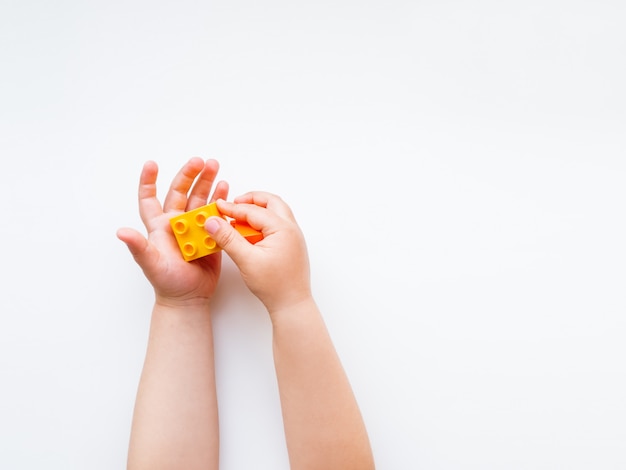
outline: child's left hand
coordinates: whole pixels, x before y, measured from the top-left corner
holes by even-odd
[[[228,194],[228,184],[222,181],[217,184],[208,202],[209,195],[219,168],[218,162],[214,160],[204,161],[196,156],[185,164],[173,180],[162,207],[157,197],[156,184],[158,169],[157,164],[151,161],[146,162],[141,173],[139,189],[139,209],[141,218],[148,232],[147,238],[134,229],[124,228],[118,230],[117,235],[128,247],[136,262],[141,268],[154,289],[157,303],[173,306],[207,305],[215,289],[219,276],[221,264],[221,253],[216,253],[190,262],[184,261],[170,226],[169,219],[178,214],[195,209],[218,199],[226,199]]]

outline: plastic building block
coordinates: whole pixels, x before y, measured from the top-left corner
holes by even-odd
[[[245,238],[251,243],[254,244],[263,239],[263,234],[259,231],[253,228],[247,224],[239,221],[232,220],[231,225]]]
[[[225,218],[218,210],[214,202],[191,211],[181,214],[170,219],[170,223],[171,227],[184,259],[190,261],[222,250],[217,245],[215,241],[204,228],[204,224],[209,217],[214,216]],[[229,222],[239,233],[251,243],[256,243],[264,238],[261,232],[244,223],[233,220]]]
[[[204,228],[205,221],[212,216],[222,216],[214,203],[213,203],[179,215],[170,219],[170,224],[184,259],[188,261],[214,253],[220,250],[215,241],[206,231]]]

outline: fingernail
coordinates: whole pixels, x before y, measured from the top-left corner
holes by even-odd
[[[206,221],[205,226],[205,228],[209,234],[214,235],[212,234],[216,233],[219,228],[219,223],[216,219],[216,217],[211,217]]]

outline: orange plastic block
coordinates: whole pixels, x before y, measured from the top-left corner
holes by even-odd
[[[254,244],[262,240],[264,235],[259,231],[253,228],[249,225],[245,223],[236,221],[231,219],[231,225],[245,238],[251,243]]]
[[[170,219],[170,224],[184,259],[190,261],[222,250],[217,245],[215,241],[204,228],[204,224],[209,217],[214,216],[225,218],[218,210],[214,202],[191,211],[183,213]],[[256,243],[263,238],[262,233],[243,223],[232,220],[231,225],[251,243]]]

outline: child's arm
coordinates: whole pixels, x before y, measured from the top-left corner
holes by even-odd
[[[273,348],[291,470],[318,469],[367,470],[375,467],[365,426],[352,390],[322,318],[311,294],[308,256],[304,238],[289,207],[278,197],[267,193],[251,193],[235,199],[235,204],[218,200],[218,207],[223,214],[246,222],[263,233],[264,239],[255,245],[249,244],[224,221],[218,218],[210,218],[204,226],[239,267],[244,280],[250,289],[267,307],[273,326]]]
[[[156,196],[157,165],[152,162],[146,163],[141,174],[139,190],[139,206],[141,218],[148,232],[148,239],[133,229],[119,229],[118,236],[127,246],[155,290],[155,303],[152,314],[146,356],[137,394],[129,446],[128,469],[218,469],[218,421],[213,353],[213,340],[209,308],[209,301],[215,289],[219,275],[221,259],[219,253],[189,263],[183,260],[168,221],[172,216],[205,205],[218,170],[218,163],[212,159],[206,162],[194,157],[185,165],[174,179],[162,207]],[[212,198],[226,198],[228,190],[226,183],[220,182],[216,187]]]

